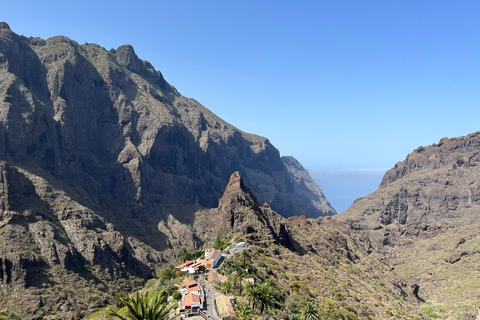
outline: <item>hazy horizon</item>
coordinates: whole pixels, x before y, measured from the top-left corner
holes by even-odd
[[[356,199],[366,196],[377,189],[387,169],[378,168],[374,169],[307,169],[307,170],[316,183],[322,190],[325,196],[337,213],[341,213],[350,207]]]

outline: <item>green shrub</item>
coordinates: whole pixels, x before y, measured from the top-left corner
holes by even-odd
[[[175,273],[172,269],[168,268],[164,268],[166,269],[163,269],[159,272],[157,274],[158,278],[163,281],[168,280],[174,278],[175,278],[176,274]]]
[[[172,293],[173,300],[174,299],[178,301],[181,300],[182,296],[182,294],[178,291],[176,291]]]

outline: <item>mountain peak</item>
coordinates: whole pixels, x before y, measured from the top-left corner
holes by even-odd
[[[251,189],[245,186],[242,177],[238,171],[232,174],[228,184],[222,197],[219,201],[218,212],[217,231],[221,234],[226,234],[233,231],[244,235],[247,240],[254,240],[273,241],[286,247],[294,248],[295,246],[286,228],[286,220],[279,214],[275,212],[266,204],[260,204]]]
[[[140,68],[141,64],[140,60],[136,54],[134,49],[132,45],[126,44],[128,45],[123,45],[117,48],[115,56],[120,65],[124,66],[128,69],[130,70],[138,73],[138,72]]]
[[[220,214],[225,218],[221,220],[229,223],[225,223],[224,229],[228,229],[233,228],[238,217],[235,213],[241,207],[246,207],[254,210],[258,208],[258,204],[256,196],[249,189],[245,187],[243,180],[239,172],[237,171],[232,174],[223,194],[219,201],[218,210]]]
[[[6,29],[11,30],[9,25],[5,22],[0,22],[0,29]]]
[[[245,187],[243,179],[240,173],[241,172],[235,171],[231,176],[226,188],[225,193],[234,192],[247,192],[247,188]]]

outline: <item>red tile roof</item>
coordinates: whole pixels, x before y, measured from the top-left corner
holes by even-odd
[[[228,280],[229,279],[225,276],[221,275],[214,271],[213,271],[208,274],[208,279],[206,280],[210,283],[220,283],[220,282]]]
[[[175,269],[181,269],[190,265],[194,263],[195,262],[189,261],[185,261],[184,263],[175,267]]]
[[[187,288],[187,289],[189,292],[196,291],[200,291],[200,287],[196,286],[191,287]]]
[[[197,282],[194,280],[190,280],[186,282],[185,283],[184,285],[187,287],[196,286],[197,286]]]
[[[226,296],[222,294],[215,299],[217,306],[218,311],[221,317],[226,317],[230,316],[234,314],[234,310],[229,298]]]
[[[195,302],[200,303],[200,296],[196,294],[190,293],[186,295],[185,294],[184,301],[187,302]]]

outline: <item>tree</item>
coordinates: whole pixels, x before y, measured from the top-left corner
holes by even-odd
[[[319,318],[319,314],[317,306],[313,304],[313,303],[309,301],[304,304],[300,310],[300,314],[299,319],[302,320],[318,320]]]
[[[278,281],[272,278],[268,278],[267,280],[266,278],[265,284],[267,284],[270,288],[275,289],[279,289]]]
[[[127,311],[121,315],[118,310],[115,310],[109,307],[107,314],[110,317],[114,317],[123,320],[166,320],[174,312],[173,307],[173,302],[167,303],[164,296],[162,296],[157,292],[153,292],[141,293],[137,292],[135,296],[131,295],[127,298],[121,298],[123,304]]]
[[[217,250],[221,250],[223,245],[223,242],[220,236],[221,235],[217,235],[217,236],[214,242],[213,247],[213,248]]]
[[[244,291],[247,298],[251,307],[254,312],[256,307],[262,304],[260,289],[260,287],[258,284],[254,284],[247,282],[244,287]]]
[[[240,294],[241,294],[242,290],[242,283],[244,278],[246,278],[247,274],[245,270],[241,269],[239,269],[233,273],[231,274],[232,281],[236,287]]]
[[[205,251],[203,250],[198,250],[194,252],[189,255],[189,259],[194,260],[199,259],[197,258],[204,259],[205,257]]]
[[[157,274],[158,278],[162,280],[163,281],[168,280],[176,277],[175,271],[169,268],[164,268],[166,269],[163,269]]]
[[[181,300],[182,296],[182,294],[178,291],[176,291],[172,293],[172,298],[178,301]]]
[[[252,319],[253,316],[252,311],[248,305],[242,303],[238,303],[236,306],[235,315],[236,319],[241,320],[248,320]]]
[[[220,287],[223,293],[224,292],[225,294],[229,294],[232,290],[232,284],[228,281],[224,281],[221,285]]]
[[[245,269],[246,265],[246,260],[250,258],[250,255],[248,250],[244,250],[240,252],[240,256],[243,260],[243,266]]]
[[[180,252],[179,255],[180,260],[183,260],[184,263],[186,260],[190,255],[190,254],[187,248],[185,247],[183,247]]]
[[[263,314],[264,310],[268,310],[269,309],[275,305],[275,301],[274,296],[273,296],[271,287],[266,283],[265,283],[260,286],[259,287],[259,291],[261,306],[261,314]]]

